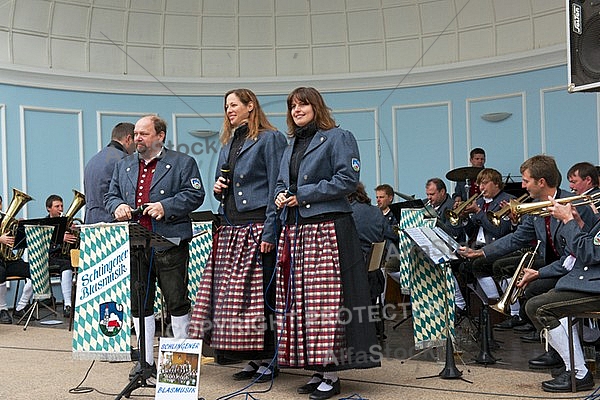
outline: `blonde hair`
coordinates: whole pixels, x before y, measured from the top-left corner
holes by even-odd
[[[227,98],[230,94],[234,94],[246,107],[252,102],[255,108],[249,113],[247,125],[248,125],[248,132],[247,137],[250,139],[256,139],[262,131],[270,130],[275,131],[277,130],[268,120],[262,109],[256,96],[251,90],[243,88],[229,90],[224,97],[224,107],[225,111],[223,129],[220,139],[221,144],[227,144],[232,137],[234,132],[233,127],[227,116],[226,109],[226,104]]]

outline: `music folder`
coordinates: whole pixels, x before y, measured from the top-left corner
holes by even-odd
[[[456,252],[461,245],[439,227],[434,227],[432,228],[424,226],[424,227],[407,228],[403,230],[410,238],[435,265],[440,264],[460,259],[456,254]]]

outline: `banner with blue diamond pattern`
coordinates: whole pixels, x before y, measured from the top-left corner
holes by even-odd
[[[110,224],[101,223],[81,226],[81,252],[80,267],[77,280],[73,335],[73,358],[83,360],[94,359],[108,361],[129,361],[131,329],[130,322],[130,259],[129,230],[127,222]]]
[[[399,235],[399,248],[400,270],[400,278],[399,283],[402,294],[411,294],[410,273],[413,262],[411,258],[411,248],[414,244],[403,230],[408,228],[421,227],[423,226],[434,227],[436,223],[436,218],[424,218],[424,209],[401,209],[401,217],[399,223],[400,232]]]
[[[28,259],[30,270],[33,292],[33,296],[34,300],[45,300],[51,298],[51,291],[49,271],[49,258],[50,242],[55,226],[35,226],[25,225],[25,230],[28,252]]]
[[[411,301],[415,347],[418,350],[430,347],[445,345],[448,330],[453,338],[454,328],[454,282],[450,264],[435,264],[422,252],[418,246],[413,246],[412,250],[414,262],[411,271]]]

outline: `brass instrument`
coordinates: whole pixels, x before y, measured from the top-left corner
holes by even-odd
[[[525,215],[525,214],[545,217],[551,214],[545,208],[552,206],[552,202],[549,200],[545,201],[541,201],[525,204],[521,204],[511,199],[510,206],[511,212],[519,216]],[[600,192],[590,195],[580,195],[556,199],[555,202],[561,204],[573,203],[573,206],[580,206],[590,204],[594,204],[600,200]]]
[[[534,261],[541,242],[538,240],[534,250],[526,252],[522,257],[514,273],[512,278],[502,296],[500,300],[495,304],[490,306],[493,309],[506,315],[510,315],[510,306],[516,302],[523,294],[524,288],[520,288],[516,286],[523,277],[525,269],[530,269]]]
[[[491,223],[496,226],[500,226],[502,220],[511,210],[511,204],[510,202],[499,210],[494,212],[489,210],[486,214],[488,219]],[[531,198],[527,192],[515,200],[517,202],[520,204],[525,202]]]
[[[29,201],[34,199],[22,191],[13,188],[13,197],[0,224],[0,236],[7,234],[10,236],[16,237],[18,222],[15,218],[16,214],[20,211],[20,209]],[[12,247],[4,244],[0,244],[0,257],[6,261],[14,261],[20,259],[24,251],[24,249],[13,251]]]
[[[79,246],[79,231],[71,229],[71,227],[74,221],[81,223],[83,222],[80,219],[74,218],[75,214],[85,205],[85,195],[78,191],[73,188],[74,198],[71,204],[65,214],[65,217],[67,217],[66,229],[67,232],[72,234],[77,237],[77,242],[73,243],[63,242],[61,250],[61,255],[70,257],[70,253],[72,249],[77,249]]]
[[[445,215],[448,220],[452,226],[457,226],[460,222],[461,218],[460,215],[470,204],[474,202],[478,199],[483,196],[484,192],[480,192],[482,193],[472,195],[467,201],[462,203],[456,208],[452,210],[448,209],[445,211]]]

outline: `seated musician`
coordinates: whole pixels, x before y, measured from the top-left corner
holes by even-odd
[[[68,318],[71,313],[71,301],[73,273],[69,255],[62,255],[62,245],[51,245],[49,256],[49,263],[50,273],[61,273],[61,290],[63,297],[63,317]],[[54,218],[62,216],[63,210],[63,199],[54,193],[47,198],[45,203],[48,214],[45,218]],[[19,318],[24,315],[26,305],[33,293],[30,280],[28,281],[23,290],[23,294],[27,301],[20,300],[13,314],[14,316]],[[63,241],[67,243],[75,243],[78,239],[71,233],[65,231]]]
[[[464,219],[466,232],[469,246],[475,249],[479,249],[513,231],[513,225],[509,218],[502,218],[490,219],[489,214],[500,211],[514,196],[503,191],[504,186],[501,175],[496,169],[486,168],[479,172],[476,182],[482,195],[470,206],[465,209],[469,217]],[[496,279],[502,279],[494,269],[493,263],[484,258],[476,258],[470,265],[466,265],[467,270],[473,274],[480,288],[484,292],[488,299],[496,299],[500,298],[496,285]],[[511,307],[511,315],[518,316],[519,312],[518,302]],[[506,277],[500,286],[506,287]]]
[[[583,230],[584,224],[575,207],[571,204],[560,205],[550,198],[552,205],[548,210],[554,218],[558,219],[564,225],[558,236],[566,242],[566,247],[572,251],[571,262],[563,264],[562,275],[553,289],[532,298],[526,304],[526,311],[536,328],[545,330],[548,343],[555,349],[565,365],[564,371],[553,379],[542,382],[542,390],[549,392],[570,392],[572,387],[567,318],[576,313],[587,312],[597,312],[600,308],[600,258],[600,221],[595,224],[588,233]],[[594,380],[584,361],[584,356],[576,327],[573,326],[573,336],[575,380],[577,392],[594,388]],[[538,271],[531,269],[525,269],[523,277],[517,286],[523,287],[548,274],[552,274],[557,270],[545,271],[551,267],[543,267]]]
[[[452,225],[448,218],[447,211],[452,209],[454,205],[452,198],[448,195],[445,183],[439,178],[431,178],[426,183],[426,192],[428,204],[437,214],[438,220],[437,224],[449,234],[457,241],[460,242],[464,240],[464,229],[462,224]],[[454,275],[455,293],[455,314],[460,316],[466,314],[466,304],[456,277]]]
[[[30,277],[29,265],[20,258],[16,260],[10,260],[6,258],[6,254],[0,254],[0,324],[12,324],[13,320],[8,312],[6,278],[9,276],[18,276],[28,278]],[[3,232],[0,236],[0,243],[8,248],[13,248],[15,237]],[[5,215],[0,213],[0,222],[4,219]],[[2,198],[0,195],[0,209],[2,209]]]
[[[462,180],[463,181],[458,181],[455,188],[455,192],[452,196],[454,203],[455,208],[460,202],[465,201],[474,194],[478,193],[479,188],[477,183],[473,181],[469,182]],[[484,149],[480,148],[475,148],[470,151],[470,158],[469,162],[472,167],[483,168],[486,160],[486,154]]]
[[[361,245],[361,249],[366,263],[370,252],[372,243],[386,241],[388,246],[392,244],[397,243],[398,237],[392,229],[387,219],[382,213],[378,207],[371,205],[371,201],[366,192],[363,183],[359,182],[355,191],[348,196],[352,210],[352,214],[357,230]],[[376,270],[368,272],[368,276],[371,301],[373,305],[377,304],[377,298],[383,293],[385,282],[385,278],[380,268]],[[377,336],[381,340],[385,339],[383,319],[379,317],[375,323]]]
[[[493,261],[523,248],[531,246],[532,241],[540,241],[539,254],[542,259],[541,264],[556,267],[560,267],[570,252],[562,241],[558,239],[558,235],[563,227],[563,222],[549,217],[542,217],[525,213],[515,231],[510,233],[479,249],[474,249],[466,247],[460,249],[460,253],[464,258],[474,259],[485,256],[489,261]],[[543,201],[549,197],[556,199],[568,197],[569,193],[559,188],[561,176],[555,161],[553,157],[545,155],[536,155],[525,161],[520,168],[522,176],[522,186],[535,201]],[[558,366],[547,361],[553,359],[551,350],[542,355],[530,360],[529,364],[531,368],[545,368]],[[536,291],[543,293],[554,287],[556,280],[555,276],[535,280],[531,286],[537,286]],[[578,211],[587,228],[594,225],[596,219],[589,206],[579,206]],[[514,317],[509,319],[512,326],[522,325],[523,312],[520,316]]]
[[[63,297],[63,315],[66,319],[71,313],[71,296],[73,275],[73,271],[69,254],[66,255],[62,254],[62,245],[50,249],[49,260],[50,272],[60,272],[61,276],[61,289]],[[46,208],[48,212],[47,218],[54,218],[62,216],[64,207],[62,198],[55,194],[48,196],[46,203]],[[63,242],[73,244],[77,242],[77,237],[67,230],[64,235]]]

